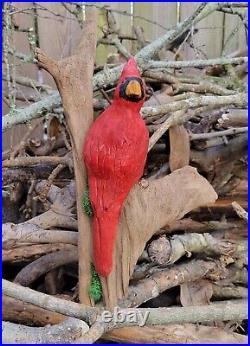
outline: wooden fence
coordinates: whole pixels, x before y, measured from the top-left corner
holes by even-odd
[[[169,29],[173,27],[192,13],[197,7],[199,3],[194,2],[154,2],[150,3],[134,2],[105,2],[97,4],[100,6],[107,6],[117,11],[114,14],[122,34],[133,35],[133,26],[138,26],[142,27],[147,41],[153,40],[163,34]],[[228,54],[239,49],[246,47],[246,36],[244,28],[238,16],[219,12],[215,12],[200,22],[197,27],[199,30],[193,37],[192,43],[197,48],[192,50],[188,44],[184,44],[182,48],[182,57],[187,59],[208,58],[213,58]],[[82,34],[80,26],[74,16],[67,11],[60,3],[52,2],[42,3],[36,3],[41,6],[45,6],[49,11],[38,10],[37,22],[39,37],[39,45],[43,49],[52,57],[58,59],[72,54],[77,45]],[[33,64],[26,63],[17,67],[17,74],[30,77],[34,79],[42,79],[44,83],[48,84],[55,87],[53,80],[45,71],[38,71],[37,67]],[[3,141],[3,150],[19,141],[27,129],[27,125],[20,125],[4,134]],[[29,46],[26,33],[16,32],[14,38],[17,52],[29,53]],[[16,24],[23,28],[34,27],[34,18],[30,15],[21,12],[15,15]],[[115,51],[114,47],[99,45],[97,49],[97,63],[104,63],[108,54]],[[105,28],[105,11],[99,8],[99,37],[101,36],[103,28]],[[24,9],[30,7],[32,3],[13,3],[19,9]],[[132,43],[127,41],[127,48],[133,49]],[[3,114],[9,111],[4,105]],[[20,107],[28,104],[19,103]]]

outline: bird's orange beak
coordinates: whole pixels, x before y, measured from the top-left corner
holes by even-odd
[[[141,86],[139,82],[135,80],[131,80],[128,84],[125,90],[125,92],[126,96],[130,97],[134,97],[141,98],[142,94]]]

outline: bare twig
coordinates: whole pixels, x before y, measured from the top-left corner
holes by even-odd
[[[78,319],[73,318],[69,318],[57,325],[52,326],[38,327],[31,327],[4,321],[2,325],[2,333],[4,343],[23,344],[34,344],[32,343],[42,344],[53,343],[51,344],[62,343],[71,343],[83,336],[89,329],[88,325],[84,322]]]
[[[93,308],[55,297],[36,291],[26,287],[23,287],[19,285],[3,279],[2,284],[2,291],[5,295],[22,300],[22,301],[36,305],[46,309],[50,311],[55,311],[67,316],[72,317],[78,318],[84,320],[88,322],[91,320],[95,319],[97,310]]]
[[[248,125],[248,115],[247,110],[235,109],[229,109],[229,111],[227,113],[223,113],[221,117],[221,118],[218,119],[218,122],[219,126],[224,127],[230,127],[232,126],[237,127],[242,126],[244,127]]]
[[[170,288],[175,287],[185,282],[189,282],[201,279],[210,272],[214,270],[219,263],[213,262],[207,262],[200,260],[194,260],[187,263],[176,265],[168,269],[162,269],[152,273],[151,272],[151,276],[139,281],[136,285],[129,287],[128,294],[124,299],[119,302],[119,306],[124,307],[134,307],[138,306],[147,301],[157,296],[164,291]]]
[[[213,105],[221,106],[226,105],[235,105],[243,108],[247,106],[247,93],[239,93],[239,94],[227,96],[199,96],[175,102],[171,102],[167,104],[154,107],[144,107],[141,112],[143,117],[145,118],[150,116],[161,115],[165,114],[169,112],[173,112],[182,109],[186,109],[204,106]]]
[[[204,140],[217,137],[225,136],[230,135],[234,135],[247,132],[248,131],[248,127],[244,127],[240,128],[233,128],[223,131],[219,131],[208,133],[190,134],[189,134],[191,142],[193,140]]]
[[[40,164],[46,164],[54,166],[56,166],[61,164],[65,166],[71,165],[69,166],[72,167],[72,162],[70,161],[68,156],[66,157],[46,156],[36,156],[32,157],[19,157],[14,159],[6,160],[5,159],[2,163],[2,168],[9,167],[25,167]]]
[[[126,315],[133,312],[134,314],[144,316],[149,315],[146,320],[146,324],[151,325],[157,325],[170,323],[201,322],[238,320],[247,319],[247,300],[236,300],[216,303],[208,306],[166,308],[146,309],[121,309],[120,313]],[[84,307],[80,304],[64,300],[41,293],[28,288],[17,285],[6,280],[2,281],[3,292],[5,295],[22,300],[47,309],[51,311],[56,311],[67,316],[83,319],[93,323],[93,318],[96,318],[100,310],[94,308]],[[112,323],[106,323],[102,321],[102,317],[99,315],[98,321],[103,328],[102,333],[113,328],[135,325],[141,322],[139,318],[137,321],[129,320],[129,319],[121,323],[114,323],[111,315]]]
[[[245,211],[237,202],[233,202],[232,205],[238,216],[243,219],[247,222],[248,222],[248,212]]]
[[[33,79],[27,77],[21,76],[15,76],[15,79],[16,83],[27,87],[34,88],[35,90],[39,89],[41,91],[48,92],[46,93],[50,93],[52,92],[52,88],[49,85],[43,84]],[[4,80],[8,79],[7,78],[7,76],[3,75],[2,78]],[[11,79],[12,81],[12,76]]]
[[[36,244],[49,243],[63,243],[77,245],[78,237],[77,232],[69,231],[57,230],[55,229],[45,230],[38,226],[34,224],[26,222],[28,223],[18,224],[16,225],[11,223],[3,224],[2,235],[3,248],[9,248],[10,246],[14,246],[18,243],[32,243]]]
[[[181,23],[176,29],[169,32],[143,48],[136,56],[139,65],[142,70],[146,69],[144,63],[153,56],[155,52],[165,45],[167,46],[172,44],[180,35],[193,25],[193,22],[196,17],[198,21],[205,16],[216,10],[216,6],[206,11],[206,3],[202,3],[194,14]],[[2,132],[16,124],[24,123],[32,119],[43,116],[45,112],[51,111],[53,107],[58,107],[60,104],[60,97],[58,92],[55,92],[48,97],[28,107],[24,110],[16,110],[14,118],[8,114],[3,117],[2,122]],[[95,91],[108,85],[113,85],[118,80],[123,66],[119,66],[112,69],[103,71],[96,74],[93,78],[93,90]],[[202,17],[198,16],[203,13]]]
[[[48,244],[36,244],[30,243],[32,244],[21,246],[21,244],[17,244],[20,246],[14,248],[8,249],[9,250],[2,249],[2,262],[17,263],[22,263],[33,261],[40,257],[50,253],[56,252],[62,250],[72,250],[74,247],[74,245],[62,243]]]
[[[45,255],[37,259],[23,268],[17,275],[14,282],[18,283],[24,286],[28,286],[41,276],[50,271],[66,264],[74,262],[77,262],[78,258],[78,254],[77,247],[72,248],[74,249],[68,250],[62,250]]]
[[[104,335],[102,339],[119,343],[156,344],[193,344],[197,343],[208,344],[224,343],[229,344],[238,344],[247,343],[249,337],[237,333],[233,333],[223,328],[193,324],[188,324],[170,324],[162,326],[157,325],[140,327],[125,327],[113,330]]]
[[[223,58],[211,59],[202,60],[184,61],[149,61],[146,66],[149,69],[173,68],[177,69],[178,68],[184,68],[197,67],[202,68],[202,67],[218,65],[239,64],[247,63],[248,62],[248,58],[247,57],[243,57],[231,58],[221,57]]]
[[[163,236],[151,242],[148,248],[149,258],[154,262],[161,265],[169,265],[174,263],[183,256],[192,256],[192,253],[206,253],[208,256],[216,254],[219,255],[224,255],[237,256],[239,252],[247,250],[247,243],[239,243],[221,240],[219,240],[211,235],[207,233],[202,234],[192,233],[182,235],[175,235],[168,239],[168,238]]]
[[[52,110],[55,106],[55,108],[60,106],[61,104],[61,100],[58,92],[54,92],[54,93],[47,97],[23,109],[17,109],[13,114],[13,116],[9,114],[5,115],[2,120],[2,131],[4,131],[16,124],[25,123],[33,119],[44,116],[47,112]]]

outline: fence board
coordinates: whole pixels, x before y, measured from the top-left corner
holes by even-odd
[[[193,38],[194,46],[198,48],[196,54],[193,49],[189,48],[185,45],[185,59],[207,58],[211,58],[220,57],[222,49],[223,27],[223,13],[215,12],[205,18],[196,26],[199,30],[199,32],[195,34]],[[180,20],[183,21],[187,17],[191,15],[200,3],[182,2],[180,8]],[[200,49],[202,52],[198,53]],[[205,56],[201,53],[204,52]]]
[[[138,2],[134,2],[133,7],[133,15],[136,16],[141,16],[148,19],[152,20],[153,3],[149,2],[145,3]],[[153,24],[149,23],[146,21],[140,18],[134,17],[133,20],[133,25],[136,26],[140,26],[143,30],[145,37],[145,39],[150,41],[153,39],[154,35],[154,28]]]
[[[128,16],[116,13],[114,13],[115,18],[122,34],[125,35],[131,36],[132,34],[132,23],[133,21],[132,16]],[[121,11],[125,11],[130,14],[131,14],[131,3],[129,2],[117,2],[110,4],[112,9],[120,10]],[[123,43],[126,48],[131,52],[132,44],[132,42],[124,39]]]
[[[116,20],[121,33],[125,35],[132,35],[131,17],[129,16],[123,15],[119,13],[113,13]],[[103,64],[106,62],[108,54],[116,53],[116,48],[111,46],[105,45],[98,45],[97,52],[96,60],[98,64]],[[99,5],[118,10],[123,11],[130,13],[130,2],[112,2],[114,3],[107,2],[103,2],[98,4]],[[98,38],[102,36],[102,32],[101,28],[105,28],[107,25],[106,14],[105,10],[99,10],[98,20],[98,24],[100,28],[98,30]],[[130,51],[131,49],[131,42],[127,41],[123,41],[126,48]]]
[[[38,26],[40,42],[40,48],[46,51],[47,54],[53,58],[58,59],[65,57],[70,56],[77,46],[80,40],[82,34],[80,26],[74,16],[67,11],[60,3],[52,2],[40,2],[39,4],[47,8],[51,11],[59,14],[65,18],[58,17],[47,12],[46,17],[50,17],[52,19],[44,18],[43,19],[45,12],[40,10],[39,9]],[[44,82],[50,85],[55,87],[55,84],[50,75],[46,71],[42,71]]]
[[[27,130],[27,125],[18,125],[7,131],[3,133],[2,140],[2,150],[5,150],[18,143],[23,136]],[[24,76],[35,79],[37,78],[37,66],[31,63],[20,63],[17,58],[16,75]],[[16,52],[20,52],[28,55],[30,51],[29,48],[29,44],[27,38],[27,34],[23,32],[14,32],[14,44],[16,48]],[[22,14],[21,12],[15,15],[15,23],[21,28],[29,28],[33,26],[33,21],[31,16]],[[31,3],[24,3],[14,2],[13,5],[19,10],[29,7],[31,7]],[[3,102],[2,109],[3,114],[9,113],[9,108]],[[21,107],[24,106],[24,102],[16,101],[17,107]],[[20,86],[17,86],[18,91]],[[22,90],[26,90],[23,87]],[[31,90],[27,88],[28,91]]]
[[[177,22],[177,2],[157,2],[145,3],[135,2],[133,5],[133,14],[134,16],[133,21],[133,25],[142,27],[144,32],[145,38],[147,41],[151,41],[163,35],[167,30],[172,28],[176,26]],[[137,18],[136,16],[140,16],[152,21],[156,23],[151,23],[141,18]]]
[[[239,49],[244,49],[249,46],[248,45],[247,39],[246,32],[244,25],[241,25],[239,31],[238,48]],[[246,15],[246,18],[248,24],[248,9],[246,8],[244,9],[242,9],[241,12]]]
[[[223,55],[226,55],[235,51],[238,49],[239,43],[240,30],[241,22],[237,16],[229,14],[225,14],[224,31],[223,53]]]

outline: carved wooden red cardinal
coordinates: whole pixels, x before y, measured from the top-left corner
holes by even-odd
[[[84,160],[87,168],[90,198],[94,213],[93,222],[93,250],[95,269],[102,276],[108,276],[112,269],[112,260],[116,233],[120,214],[123,203],[132,187],[138,182],[143,173],[147,153],[149,136],[148,131],[139,113],[145,98],[145,85],[140,76],[135,59],[131,58],[124,67],[114,94],[114,99],[111,105],[99,116],[90,129],[87,135],[84,147]]]

